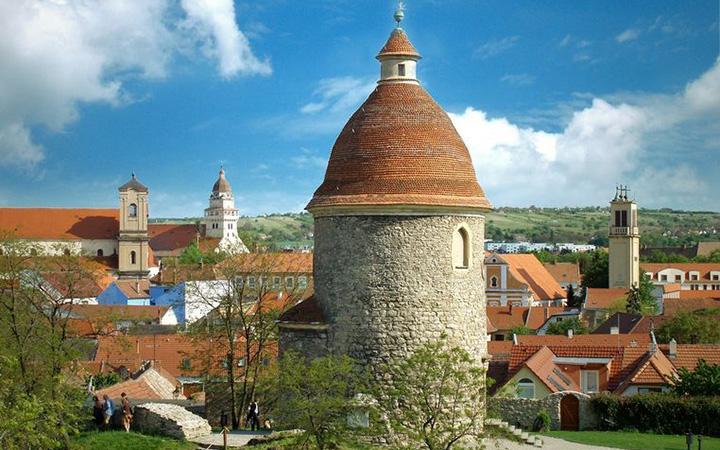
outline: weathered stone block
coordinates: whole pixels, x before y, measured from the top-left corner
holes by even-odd
[[[188,411],[180,406],[171,404],[149,403],[145,403],[135,407],[133,423],[133,427],[142,433],[154,434],[172,437],[179,439],[191,440],[211,433],[211,428],[208,421]]]

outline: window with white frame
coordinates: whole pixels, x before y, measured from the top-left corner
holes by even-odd
[[[281,277],[279,276],[274,276],[273,279],[273,289],[280,289],[281,287]]]
[[[238,367],[245,367],[245,359],[246,358],[242,357],[238,359],[237,364]]]
[[[294,286],[294,278],[291,276],[287,276],[289,277],[285,277],[285,285],[286,289],[292,289]]]
[[[254,276],[248,276],[247,281],[247,285],[249,288],[253,288],[255,287],[255,283],[256,281]]]
[[[599,372],[596,370],[581,370],[581,386],[582,392],[587,393],[594,393],[599,392]]]
[[[517,393],[518,397],[523,398],[534,398],[535,394],[535,384],[531,379],[527,378],[522,378],[524,379],[519,380],[517,387]]]
[[[298,279],[298,287],[302,289],[306,288],[307,286],[307,277],[305,276],[299,276]]]

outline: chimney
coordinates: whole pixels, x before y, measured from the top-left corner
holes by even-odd
[[[669,343],[669,358],[674,359],[677,357],[677,341],[673,338],[672,338]]]
[[[568,329],[567,331],[567,335],[569,339],[572,339],[573,337],[573,329]]]
[[[546,322],[549,318],[549,309],[548,307],[545,307],[543,308],[544,312],[544,318]]]
[[[649,345],[649,351],[653,353],[657,350],[657,342],[655,336],[654,331],[651,331],[650,333],[651,341]]]
[[[136,287],[136,292],[139,293],[140,291],[140,280],[138,277],[136,280],[135,289]]]
[[[518,345],[518,338],[516,334],[514,332],[512,337],[513,343],[513,345]]]
[[[612,326],[610,329],[610,334],[613,335],[618,335],[619,333],[619,327],[615,326]]]
[[[140,340],[138,339],[136,339],[136,353],[139,354],[140,354]]]

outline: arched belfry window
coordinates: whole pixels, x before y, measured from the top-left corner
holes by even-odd
[[[138,208],[136,204],[133,203],[129,205],[128,212],[129,217],[137,217]]]
[[[457,269],[465,269],[469,268],[471,260],[471,246],[469,232],[464,226],[460,226],[454,231],[452,242],[452,259],[453,267]]]
[[[498,285],[498,281],[497,277],[493,276],[491,279],[491,287],[497,287]]]
[[[100,257],[104,256],[104,253],[102,249],[98,249],[97,252],[97,256]]]
[[[132,264],[136,264],[136,253],[135,251],[131,251],[130,255],[131,263]]]

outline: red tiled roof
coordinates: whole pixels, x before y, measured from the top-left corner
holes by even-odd
[[[666,355],[675,367],[679,368],[683,367],[689,370],[694,370],[699,360],[703,359],[709,364],[720,364],[720,345],[706,344],[677,344],[677,353],[674,357],[669,354],[669,346],[665,345],[659,347]]]
[[[709,274],[712,271],[720,271],[720,263],[641,263],[640,267],[643,272],[649,272],[653,274],[652,279],[658,281],[658,272],[667,269],[676,269],[686,273],[693,271],[699,272],[700,280],[705,281],[711,281]]]
[[[566,297],[566,292],[558,282],[543,265],[534,254],[501,254],[500,257],[507,262],[511,273],[517,280],[527,285],[536,300],[543,300],[560,299]]]
[[[78,272],[46,272],[41,274],[42,278],[56,291],[64,298],[72,298],[76,299],[89,298],[95,298],[104,290],[106,286],[102,286],[100,282],[90,275],[85,275]]]
[[[330,206],[397,205],[438,206],[489,209],[490,205],[478,182],[469,152],[446,113],[421,86],[413,83],[380,83],[362,106],[352,115],[334,144],[323,182],[308,205],[307,210]]]
[[[543,346],[524,362],[524,366],[534,373],[540,381],[544,383],[551,392],[557,392],[563,390],[579,391],[580,387],[570,379],[572,378],[558,376],[558,373],[562,373],[562,369],[552,361],[557,355],[547,347]]]
[[[127,368],[132,372],[140,368],[145,361],[154,361],[155,367],[162,367],[175,377],[192,373],[193,368],[189,371],[181,369],[184,358],[192,358],[198,347],[189,337],[173,334],[160,335],[112,336],[98,336],[98,347],[95,357],[95,361],[105,362],[106,368],[117,369],[123,366]]]
[[[377,56],[378,59],[391,56],[407,56],[420,57],[420,55],[413,45],[404,31],[398,27],[393,30],[387,41]]]
[[[523,335],[517,336],[519,345],[539,346],[546,345],[552,347],[560,346],[575,347],[601,346],[608,347],[626,347],[631,346],[633,342],[639,347],[646,348],[650,341],[650,335],[634,335],[620,334],[616,335],[604,334],[585,334],[583,335],[575,335],[571,338],[563,335]]]
[[[579,264],[575,263],[561,262],[556,263],[544,263],[543,265],[550,274],[555,278],[558,283],[580,284],[581,280],[581,275],[579,267]]]
[[[549,317],[566,311],[566,307],[520,307],[507,305],[509,306],[487,306],[486,309],[488,320],[492,323],[496,330],[508,330],[520,326],[525,326],[535,331],[542,326]]]
[[[143,278],[138,280],[128,279],[117,280],[115,283],[118,287],[128,299],[141,299],[150,297],[150,284],[149,280]]]
[[[55,208],[0,208],[0,232],[9,233],[16,238],[32,240],[68,240],[91,239],[116,239],[119,233],[118,209],[87,209],[79,208],[75,209]]]
[[[123,392],[127,395],[128,399],[143,400],[166,400],[178,398],[185,398],[180,396],[174,397],[173,392],[178,383],[176,378],[166,371],[161,368],[157,368],[151,367],[135,378],[99,390],[94,393],[100,397],[107,395],[113,399],[119,399]]]
[[[680,294],[680,299],[720,299],[720,290],[681,290],[679,296]]]
[[[609,309],[615,307],[620,301],[624,301],[627,297],[628,292],[626,288],[587,288],[586,301],[584,307],[587,309]]]
[[[85,318],[95,320],[101,319],[108,321],[128,320],[145,321],[158,321],[167,311],[171,307],[167,306],[151,306],[129,305],[85,305],[78,304],[66,306],[66,309],[74,315]]]
[[[280,316],[279,321],[283,323],[314,324],[325,324],[325,318],[321,308],[315,297],[311,296],[292,307]]]
[[[198,231],[196,224],[178,224],[154,223],[148,224],[149,244],[154,251],[169,252],[177,252],[178,254],[189,245],[197,239]]]
[[[495,361],[509,360],[511,352],[513,345],[513,341],[488,341],[487,344],[487,352],[492,356],[492,360]]]
[[[716,309],[720,308],[720,298],[681,298],[677,299],[673,298],[668,298],[663,301],[663,316],[670,317],[682,312],[690,312],[708,309]]]
[[[280,273],[296,274],[312,274],[313,270],[313,253],[287,252],[279,252],[277,253],[248,253],[235,255],[227,259],[218,266],[222,268],[226,265],[232,270],[237,273],[254,273],[260,275],[264,273],[271,274]]]

